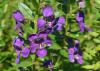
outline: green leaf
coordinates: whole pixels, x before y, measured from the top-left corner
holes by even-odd
[[[58,45],[58,44],[54,42],[52,45],[52,46],[49,47],[49,49],[58,50],[62,48]]]
[[[93,69],[95,67],[92,65],[84,65],[86,66],[82,66],[82,68],[89,69]]]
[[[95,0],[96,3],[100,5],[100,0]]]
[[[25,17],[29,19],[33,19],[33,13],[29,7],[23,3],[19,3],[18,6],[19,10],[22,12]]]
[[[95,32],[90,32],[89,35],[95,37],[99,36],[99,33]]]
[[[86,52],[83,53],[83,58],[86,60],[90,60],[94,58],[88,53]]]
[[[94,65],[94,70],[99,70],[100,68],[100,61],[99,61],[95,64]]]
[[[98,46],[94,48],[98,51],[100,51],[100,45],[99,44]]]
[[[49,34],[49,37],[53,40],[55,41],[55,35]]]
[[[15,64],[14,67],[16,68],[23,67],[24,68],[32,65],[33,63],[32,58],[30,57],[26,58],[23,58],[21,59],[19,64]]]
[[[68,54],[66,50],[62,49],[64,50],[60,50],[60,54],[64,57],[68,58]]]
[[[33,64],[32,63],[31,61],[20,61],[22,62],[18,64],[18,67],[27,67]]]
[[[70,36],[73,38],[78,38],[80,36],[77,34],[71,34]]]
[[[34,61],[36,57],[36,55],[34,54],[32,55],[31,56],[32,60]]]
[[[96,43],[100,43],[100,39],[94,39],[92,40]]]

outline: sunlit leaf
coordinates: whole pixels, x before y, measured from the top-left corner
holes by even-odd
[[[90,34],[89,32],[90,36],[96,37],[100,34],[99,33],[95,32],[90,32]]]
[[[92,65],[84,65],[86,66],[82,66],[82,68],[89,69],[93,69],[95,67]]]
[[[27,19],[33,19],[33,13],[31,9],[26,5],[23,3],[19,3],[18,6],[19,9],[24,15]]]
[[[67,50],[63,50],[65,49],[61,50],[60,49],[60,53],[63,57],[68,58],[68,55]]]

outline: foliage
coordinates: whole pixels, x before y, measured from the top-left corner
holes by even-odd
[[[0,0],[0,39],[0,71],[39,71],[46,71],[49,69],[42,66],[42,62],[48,59],[52,59],[54,63],[54,71],[67,71],[65,70],[72,71],[86,71],[95,70],[99,71],[100,69],[100,31],[100,1],[98,0],[86,0],[86,6],[83,10],[85,14],[85,23],[89,26],[90,26],[93,31],[94,32],[84,32],[83,34],[76,31],[79,31],[79,28],[75,20],[75,15],[78,9],[78,6],[76,0]],[[48,4],[52,6],[55,10],[55,13],[56,17],[60,16],[62,15],[66,17],[66,23],[64,31],[61,32],[64,36],[63,40],[61,37],[57,36],[59,34],[57,33],[54,35],[48,35],[52,38],[53,42],[53,45],[46,49],[50,52],[49,53],[44,59],[36,58],[35,54],[31,55],[32,56],[26,59],[22,58],[21,57],[21,61],[19,64],[15,64],[15,60],[16,56],[14,49],[12,45],[12,41],[17,35],[14,29],[15,25],[15,21],[13,20],[12,15],[13,11],[17,10],[18,9],[24,14],[26,19],[29,19],[29,21],[26,21],[26,23],[24,27],[25,33],[29,33],[28,34],[32,33],[36,32],[37,28],[36,29],[36,24],[33,25],[33,27],[29,28],[28,26],[32,25],[32,21],[33,22],[36,23],[38,17],[42,17],[41,8],[42,4],[43,6],[44,4]],[[81,44],[81,48],[83,52],[84,64],[80,65],[76,63],[70,63],[68,59],[68,51],[67,53],[68,46],[66,38],[68,38],[69,37],[73,37],[71,38],[79,39]],[[27,36],[27,34],[24,34],[24,38],[28,37]],[[68,32],[69,29],[72,32]]]

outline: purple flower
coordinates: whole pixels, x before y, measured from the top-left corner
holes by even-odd
[[[60,17],[55,18],[51,23],[52,23],[52,27],[55,27],[53,26],[57,25],[59,18]]]
[[[80,44],[80,41],[79,40],[75,40],[75,44]]]
[[[23,34],[24,33],[20,32],[17,34],[21,37],[23,37]]]
[[[16,22],[15,30],[21,29],[22,26],[20,22]]]
[[[41,18],[38,18],[37,25],[38,23],[38,29],[43,28],[45,27],[46,21]]]
[[[38,34],[39,39],[40,38],[47,39],[48,35],[47,33],[43,32],[42,32]]]
[[[84,13],[80,11],[76,14],[76,20],[80,28],[80,32],[84,32],[85,28],[84,19]]]
[[[79,49],[80,43],[80,41],[79,40],[75,40],[74,43],[74,45],[68,49],[69,59],[69,61],[73,63],[76,59],[79,64],[83,64],[82,53],[82,51],[81,53]],[[70,42],[72,42],[74,41],[70,38],[68,39],[70,44]]]
[[[93,31],[88,27],[85,25],[84,20],[84,13],[80,11],[78,12],[77,12],[76,16],[76,20],[80,28],[80,32],[84,32],[85,29],[89,32]]]
[[[25,58],[27,58],[30,52],[30,49],[26,47],[25,46],[22,50],[22,56]]]
[[[75,58],[79,64],[83,64],[83,60],[82,55],[78,54],[77,55],[76,53]]]
[[[53,20],[52,22],[53,24],[53,28],[56,28],[56,30],[61,31],[63,28],[63,24],[65,24],[65,18],[61,16],[62,17],[59,17]]]
[[[26,58],[26,56],[27,58],[30,52],[30,49],[26,47],[21,50],[17,50],[16,49],[17,57],[15,61],[17,65],[18,64],[20,60],[20,54],[22,54],[22,57]]]
[[[59,17],[58,22],[58,23],[63,24],[65,24],[65,18],[63,17]]]
[[[38,57],[42,58],[46,56],[47,54],[47,50],[43,48],[39,49],[38,49],[36,53]]]
[[[74,47],[74,53],[76,53],[80,50],[79,49],[78,47]]]
[[[61,31],[63,28],[63,24],[65,24],[65,20],[64,17],[59,17],[57,18],[56,18],[51,21],[47,22],[46,27],[48,28],[45,28],[46,33],[51,33],[55,31],[56,30]]]
[[[20,61],[20,52],[17,56],[16,60],[15,61],[15,62],[17,65]]]
[[[80,32],[84,32],[85,28],[85,24],[83,22],[79,22]]]
[[[74,54],[69,54],[69,61],[73,63],[75,61],[74,58]]]
[[[53,65],[52,61],[50,60],[48,60],[44,62],[43,65],[44,66],[48,67],[49,65]]]
[[[70,48],[73,47],[73,39],[69,37],[68,38],[67,42],[68,44],[69,49]]]
[[[43,32],[37,34],[33,34],[29,35],[29,37],[28,38],[31,43],[33,43],[41,45],[45,42],[43,41],[46,41],[48,36],[47,33]]]
[[[36,51],[40,46],[40,45],[35,43],[31,43],[30,47],[31,53],[35,53]]]
[[[61,25],[63,24],[58,23],[57,26],[57,30],[60,31],[61,31],[63,26]]]
[[[52,42],[50,38],[47,38],[44,42],[44,44],[48,45],[46,46],[51,46],[52,44]]]
[[[53,69],[53,64],[51,60],[48,60],[44,62],[43,65],[43,66],[51,68],[50,69],[50,71],[53,71],[52,67]]]
[[[13,11],[13,16],[16,21],[19,22],[23,22],[24,20],[24,15],[18,10],[14,12]]]
[[[80,11],[78,13],[77,11],[76,17],[76,21],[79,22],[84,22],[84,13]]]
[[[80,44],[80,41],[79,40],[75,40],[75,45],[74,46],[78,48],[79,48]]]
[[[20,29],[22,33],[23,32],[24,32],[22,28],[22,24],[20,23],[24,23],[24,15],[18,10],[12,13],[14,14],[12,15],[15,20],[16,20],[16,24],[15,29],[16,30]]]
[[[15,49],[20,50],[21,50],[20,46],[21,48],[24,44],[24,41],[23,40],[19,38],[15,38],[13,42],[13,45]]]
[[[35,53],[36,51],[37,56],[41,58],[42,58],[47,55],[47,51],[48,50],[44,49],[46,43],[46,46],[51,46],[51,39],[49,38],[47,33],[43,32],[40,33],[34,34],[33,34],[28,37],[29,41],[31,42],[30,47],[31,53]]]
[[[85,3],[86,2],[83,1],[79,2],[79,8],[85,8]]]
[[[74,62],[74,51],[75,53],[74,48],[69,48],[68,51],[69,56],[69,60],[70,62]]]
[[[44,31],[48,34],[53,32],[53,29],[51,28],[48,28]]]
[[[74,55],[74,48],[69,48],[68,51],[68,53],[72,55],[73,53]]]
[[[45,6],[42,11],[44,16],[44,17],[48,17],[53,15],[54,13],[54,11],[52,7],[50,6]]]
[[[37,38],[37,34],[33,34],[29,35],[28,40],[31,42],[35,42],[33,41]]]

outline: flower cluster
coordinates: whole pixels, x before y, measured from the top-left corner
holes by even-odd
[[[61,16],[62,17],[59,17],[55,18],[54,13],[54,11],[52,7],[50,6],[45,6],[42,10],[44,18],[42,19],[43,18],[38,18],[38,22],[37,20],[38,24],[37,23],[38,27],[38,31],[41,32],[45,31],[47,33],[51,33],[55,31],[53,30],[61,31],[63,27],[63,26],[65,23],[65,18]]]
[[[38,30],[37,33],[30,34],[28,37],[29,45],[27,46],[25,46],[24,38],[23,37],[23,32],[24,34],[22,27],[22,23],[24,23],[25,19],[23,14],[18,10],[14,12],[13,13],[13,18],[14,18],[16,22],[16,26],[15,29],[18,30],[22,30],[18,33],[18,37],[14,39],[13,44],[15,50],[17,54],[16,63],[19,63],[20,59],[20,55],[21,56],[25,58],[26,58],[28,57],[30,53],[36,53],[37,56],[41,58],[45,57],[47,55],[47,51],[45,47],[47,46],[51,46],[52,44],[52,42],[49,36],[47,35],[49,34],[55,31],[55,30],[60,31],[63,29],[63,25],[65,24],[65,18],[61,16],[62,17],[59,17],[55,18],[54,15],[54,11],[52,7],[50,6],[45,6],[42,10],[42,11],[44,18],[42,19],[43,18],[38,18],[37,23]]]
[[[83,12],[80,10],[79,10],[76,15],[76,20],[80,28],[80,32],[84,32],[85,29],[89,32],[93,31],[86,25],[85,26],[84,19],[85,17]],[[85,7],[85,2],[84,1],[80,1],[79,3],[79,7],[80,9]]]
[[[47,50],[44,48],[46,44],[46,46],[51,46],[52,42],[50,38],[47,36],[49,35],[44,32],[40,32],[42,33],[34,34],[29,35],[28,39],[30,42],[30,47],[31,53],[35,53],[36,51],[37,56],[42,58],[47,55]]]
[[[13,45],[17,54],[16,63],[19,63],[20,60],[20,55],[22,55],[22,57],[27,58],[30,52],[30,49],[24,46],[24,41],[21,36],[18,37],[14,39],[14,41],[13,41]],[[19,34],[20,35],[20,34]],[[23,48],[24,47],[24,48]]]
[[[72,47],[71,45],[68,50],[69,57],[69,61],[73,63],[74,61],[75,63],[75,59],[79,64],[83,64],[82,52],[81,52],[79,48],[80,44],[79,40],[75,40],[74,42],[74,46],[72,43]],[[70,39],[69,42],[71,42]]]
[[[46,6],[42,8],[43,18],[38,18],[37,21],[37,28],[38,28],[36,33],[29,34],[28,38],[27,39],[28,43],[29,42],[28,46],[25,46],[25,42],[23,36],[24,30],[22,28],[23,23],[24,25],[25,20],[24,15],[18,10],[14,12],[13,13],[13,18],[15,19],[16,23],[15,31],[16,30],[20,30],[19,34],[18,32],[18,37],[15,38],[13,42],[13,45],[15,50],[17,54],[16,63],[19,63],[20,59],[20,56],[24,57],[22,58],[26,58],[28,57],[30,53],[36,53],[37,57],[38,57],[42,58],[46,56],[48,52],[46,48],[46,46],[52,46],[52,41],[50,37],[49,38],[49,34],[53,34],[51,33],[58,31],[58,32],[62,31],[63,28],[65,24],[65,18],[63,16],[57,17],[55,17],[53,8],[50,6]],[[69,61],[73,63],[76,61],[78,62],[76,63],[83,64],[83,60],[82,53],[80,49],[80,41],[78,40],[74,40],[71,38],[69,38],[68,41],[69,49],[68,47]],[[83,1],[79,1],[79,9],[80,9],[77,13],[75,18],[80,28],[80,32],[84,32],[85,30],[85,29],[89,32],[91,32],[91,29],[85,25],[84,20],[85,19],[84,14],[81,10],[81,9],[85,8],[85,2],[82,0]],[[51,60],[48,60],[44,62],[44,66],[50,67],[51,71],[52,71],[52,68],[53,64]]]
[[[18,10],[12,13],[14,14],[12,15],[16,22],[16,25],[15,30],[19,30],[20,28],[21,32],[24,32],[22,28],[22,23],[24,23],[25,19],[23,14]]]

